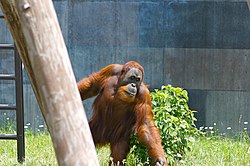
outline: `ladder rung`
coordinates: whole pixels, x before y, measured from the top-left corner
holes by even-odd
[[[14,104],[0,104],[0,110],[16,110],[16,105]]]
[[[0,15],[0,19],[3,19],[5,17],[2,15]]]
[[[0,134],[0,139],[5,139],[12,140],[16,140],[17,139],[17,135],[15,134]]]
[[[15,49],[14,44],[0,44],[0,49],[14,49],[14,47]]]
[[[0,79],[3,80],[15,80],[16,76],[15,78],[15,74],[0,74]]]

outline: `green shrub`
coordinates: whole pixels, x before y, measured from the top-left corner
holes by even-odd
[[[186,152],[191,150],[191,145],[188,143],[194,141],[194,137],[200,134],[199,130],[196,129],[194,122],[196,120],[194,116],[194,111],[190,110],[188,106],[188,95],[187,91],[180,88],[175,88],[170,85],[166,86],[162,86],[162,89],[151,93],[155,124],[160,130],[162,140],[162,144],[165,152],[165,155],[169,163],[172,164],[177,160],[180,161],[183,157]],[[140,144],[136,136],[132,134],[131,139],[131,144],[132,148],[131,152],[137,159],[138,157],[138,162],[143,163],[149,163],[147,151],[144,145]]]

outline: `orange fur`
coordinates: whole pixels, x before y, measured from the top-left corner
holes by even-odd
[[[127,85],[120,86],[119,84],[124,78],[126,73],[132,68],[138,68],[144,75],[144,71],[141,65],[132,61],[125,64],[126,65],[114,64],[110,65],[95,73],[94,73],[78,82],[78,88],[83,100],[97,95],[93,105],[93,116],[89,123],[93,138],[96,145],[104,145],[110,142],[111,148],[111,156],[114,162],[120,162],[125,158],[129,151],[129,140],[131,131],[135,132],[138,136],[140,141],[145,144],[152,159],[155,163],[159,160],[163,161],[167,165],[162,146],[159,131],[154,125],[150,94],[146,86],[142,82],[135,96],[130,96],[126,93],[127,89]]]

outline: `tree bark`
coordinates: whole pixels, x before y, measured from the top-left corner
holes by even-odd
[[[56,154],[57,160],[59,165],[99,165],[94,145],[85,113],[82,104],[68,55],[67,51],[61,32],[53,5],[51,0],[0,0],[0,3],[8,25],[10,29],[22,60],[24,64],[45,120],[50,133]]]

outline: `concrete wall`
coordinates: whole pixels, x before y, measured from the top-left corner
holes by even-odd
[[[250,25],[250,14],[246,0],[229,0],[225,1],[205,0],[167,0],[163,1],[155,0],[118,0],[114,1],[80,0],[54,0],[55,7],[77,80],[112,63],[124,63],[130,60],[136,60],[145,67],[145,82],[150,85],[150,89],[159,88],[164,84],[170,84],[188,89],[190,100],[190,107],[198,111],[196,115],[198,119],[197,126],[213,126],[215,122],[217,127],[224,133],[230,127],[237,132],[246,128],[250,129],[249,124],[243,124],[250,120],[249,100],[250,96],[249,74],[250,58]],[[26,88],[25,97],[26,102],[25,107],[27,122],[34,117],[39,116],[39,112],[31,115],[30,111],[38,110],[37,104],[32,95],[26,75],[23,83]],[[91,100],[86,102],[86,110],[89,115]]]

